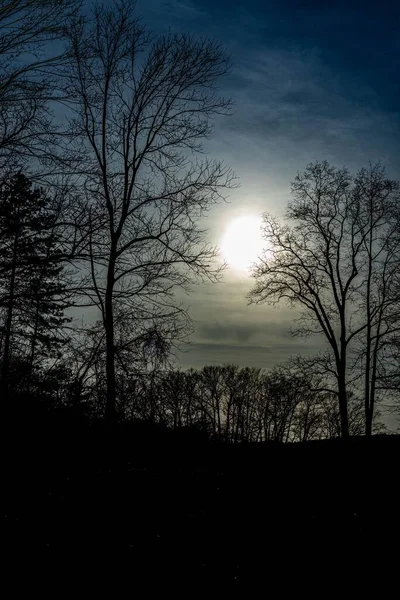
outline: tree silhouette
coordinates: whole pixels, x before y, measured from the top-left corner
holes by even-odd
[[[51,198],[40,188],[32,189],[31,180],[19,173],[0,182],[0,254],[2,267],[0,274],[0,303],[4,313],[4,321],[2,341],[2,385],[6,390],[12,354],[25,361],[27,379],[31,378],[36,361],[41,365],[42,361],[57,354],[64,341],[60,333],[62,326],[69,320],[64,313],[67,302],[66,282],[63,278],[64,267],[57,252],[58,246],[57,230],[55,226],[57,215],[52,211]]]
[[[136,18],[130,2],[122,0],[114,3],[113,8],[95,7],[92,21],[71,30],[71,60],[65,75],[67,82],[64,94],[71,99],[74,116],[70,124],[69,136],[80,159],[79,179],[83,184],[88,204],[87,237],[89,241],[88,276],[81,284],[81,290],[100,311],[105,334],[105,361],[107,396],[106,412],[109,417],[115,417],[117,392],[116,365],[121,355],[117,334],[118,320],[123,322],[125,351],[130,337],[133,345],[153,332],[153,343],[170,343],[173,337],[186,331],[185,313],[173,297],[177,288],[188,289],[193,280],[200,277],[215,280],[220,270],[212,264],[216,252],[205,240],[205,231],[198,226],[198,220],[221,196],[223,189],[232,182],[231,171],[218,162],[196,160],[195,155],[202,150],[202,142],[210,133],[210,116],[227,113],[230,103],[215,94],[215,81],[227,71],[227,60],[219,46],[212,42],[196,42],[187,35],[170,35],[152,41]]]
[[[120,413],[127,422],[139,420],[165,426],[173,430],[187,429],[201,431],[214,440],[231,444],[254,442],[299,442],[340,437],[341,429],[340,413],[336,392],[327,388],[326,378],[320,376],[315,362],[291,361],[268,372],[253,368],[240,368],[236,365],[206,366],[200,370],[191,369],[187,371],[171,370],[138,375],[133,368],[132,377],[122,377],[119,404]],[[362,396],[348,389],[348,407],[349,435],[358,437],[365,429],[365,414]],[[380,411],[374,411],[373,434],[387,431],[380,421]]]
[[[387,363],[387,353],[383,351],[387,345],[400,331],[400,296],[398,288],[398,281],[400,269],[400,212],[399,208],[400,192],[399,183],[387,179],[383,168],[379,164],[366,169],[362,169],[355,180],[354,196],[358,202],[357,209],[357,221],[363,241],[363,248],[360,254],[364,262],[359,269],[360,273],[364,269],[364,285],[360,286],[358,306],[365,315],[365,328],[360,334],[359,350],[364,367],[364,398],[366,429],[366,434],[371,435],[377,394],[382,366]],[[390,363],[400,367],[400,363],[394,358]]]
[[[335,381],[340,410],[343,438],[349,435],[348,410],[348,379],[350,371],[359,368],[360,377],[364,377],[365,419],[367,435],[371,435],[378,364],[385,340],[398,329],[398,298],[391,293],[393,276],[399,269],[399,246],[398,183],[385,178],[383,169],[378,165],[373,165],[353,178],[346,169],[336,169],[324,162],[308,165],[304,173],[298,174],[292,186],[293,200],[288,204],[287,217],[289,223],[282,224],[268,214],[264,216],[264,235],[268,249],[254,270],[256,285],[249,295],[250,302],[260,303],[287,300],[291,306],[298,305],[303,309],[302,322],[297,333],[308,335],[315,333],[324,334],[332,352]]]
[[[65,36],[70,19],[74,18],[81,3],[79,0],[0,0],[0,168],[15,168],[15,162],[30,158],[36,158],[40,148],[40,154],[45,151],[40,142],[50,142],[50,120],[48,110],[48,100],[54,95],[55,83],[55,75],[54,70],[62,64],[66,56],[64,50],[55,53],[56,43]]]

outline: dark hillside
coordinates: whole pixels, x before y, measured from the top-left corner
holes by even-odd
[[[8,430],[6,505],[6,548],[8,552],[84,553],[121,551],[132,553],[140,565],[155,568],[170,566],[176,575],[177,564],[189,576],[198,577],[218,575],[228,579],[242,578],[263,568],[270,557],[281,551],[287,556],[313,546],[330,551],[340,544],[351,551],[395,538],[398,525],[398,468],[400,437],[353,438],[346,444],[338,440],[292,444],[249,444],[227,445],[211,443],[196,431],[173,432],[143,423],[111,426],[53,417],[42,420],[41,426],[31,421]]]

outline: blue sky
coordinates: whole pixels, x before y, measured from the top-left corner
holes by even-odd
[[[373,161],[381,160],[391,178],[400,178],[400,68],[400,3],[390,0],[377,2],[341,0],[319,2],[298,0],[229,2],[224,0],[137,0],[137,11],[147,26],[157,34],[171,31],[186,31],[200,37],[212,37],[222,42],[232,57],[232,71],[221,83],[222,94],[232,97],[235,104],[234,116],[216,121],[213,139],[206,145],[211,155],[232,166],[240,180],[240,188],[229,192],[229,202],[214,207],[206,221],[212,243],[220,244],[227,226],[236,217],[242,215],[259,215],[265,211],[283,215],[290,193],[290,181],[312,161],[325,159],[338,166],[346,166],[355,171]],[[227,269],[222,283],[215,285],[199,285],[183,301],[188,306],[195,325],[190,344],[179,357],[179,364],[184,367],[229,363],[269,368],[295,354],[312,354],[322,347],[322,341],[314,338],[306,341],[291,337],[290,332],[295,314],[286,307],[247,306],[246,295],[253,283],[245,273]]]
[[[212,242],[220,243],[228,223],[239,214],[258,214],[267,211],[282,215],[289,197],[290,180],[311,161],[325,159],[338,166],[346,166],[355,171],[372,161],[381,160],[391,177],[400,179],[400,68],[400,4],[392,0],[376,2],[337,0],[333,2],[250,0],[242,2],[179,0],[138,0],[137,9],[146,24],[157,33],[173,30],[189,31],[199,36],[214,37],[223,43],[232,57],[232,72],[222,83],[222,92],[234,98],[235,116],[217,121],[214,136],[208,147],[213,156],[223,159],[233,167],[240,180],[240,188],[229,193],[229,203],[215,207],[207,221]],[[195,330],[186,353],[179,357],[183,367],[232,362],[268,368],[296,353],[312,353],[320,347],[320,341],[315,339],[306,341],[291,338],[289,332],[294,315],[288,308],[248,307],[245,297],[252,284],[251,279],[230,269],[221,284],[198,286],[186,301],[195,320]]]

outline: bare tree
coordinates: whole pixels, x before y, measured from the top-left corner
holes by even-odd
[[[398,326],[398,301],[391,295],[391,277],[399,270],[398,237],[399,220],[395,208],[399,201],[398,183],[385,178],[383,169],[376,164],[353,178],[346,169],[335,169],[325,162],[308,165],[304,173],[298,174],[292,186],[293,199],[287,209],[287,223],[282,224],[268,214],[264,216],[264,235],[268,249],[253,271],[257,283],[249,296],[251,302],[260,303],[264,302],[275,303],[283,299],[303,309],[298,331],[302,335],[323,334],[332,352],[334,374],[341,419],[341,427],[343,438],[349,435],[348,408],[348,382],[351,371],[361,364],[360,377],[363,373],[366,417],[366,433],[371,433],[379,357],[384,341]]]
[[[201,390],[202,396],[201,401],[204,409],[209,417],[212,429],[216,436],[221,440],[223,431],[223,416],[225,400],[225,394],[226,390],[225,385],[223,368],[219,366],[205,366],[201,372]]]
[[[312,437],[327,438],[340,436],[341,428],[335,361],[333,354],[325,351],[308,357],[302,356],[292,357],[284,367],[288,372],[296,375],[303,383],[303,389],[300,395],[301,400],[297,410],[296,419],[298,428],[306,434],[309,424],[311,427]],[[358,372],[347,376],[346,384],[347,390],[347,404],[349,428],[349,435],[360,435],[366,431],[366,418],[362,384],[363,379]],[[381,433],[386,429],[380,419],[381,411],[374,409],[372,428],[373,433]],[[298,433],[295,437],[299,439],[309,439]]]
[[[59,42],[65,35],[71,19],[76,16],[81,0],[0,0],[0,168],[26,157],[36,156],[41,139],[48,129],[50,118],[48,110],[48,100],[54,96],[54,69],[62,64],[66,56]]]
[[[232,172],[222,164],[208,160],[199,161],[197,155],[202,152],[202,141],[211,134],[210,117],[229,112],[229,102],[216,94],[216,80],[227,71],[228,61],[218,44],[207,41],[198,42],[186,35],[169,35],[153,41],[136,19],[130,1],[120,0],[110,8],[96,7],[91,22],[82,23],[73,30],[71,40],[71,60],[67,73],[68,85],[66,89],[74,114],[69,132],[71,142],[81,159],[80,179],[89,203],[88,235],[90,251],[86,262],[88,277],[82,284],[82,291],[100,310],[106,338],[107,415],[114,415],[116,408],[116,362],[119,352],[115,329],[117,320],[128,321],[132,344],[150,328],[161,340],[166,323],[175,323],[168,329],[167,338],[182,331],[181,318],[186,312],[175,302],[174,293],[177,288],[189,289],[192,282],[199,277],[215,280],[220,270],[212,266],[216,251],[206,243],[206,231],[199,227],[198,221],[211,206],[222,197],[223,188],[232,184]]]
[[[202,431],[215,440],[231,443],[262,442],[301,442],[318,439],[339,437],[341,432],[341,421],[336,392],[328,389],[324,383],[325,377],[318,373],[318,363],[310,361],[305,362],[299,361],[279,365],[269,373],[253,368],[240,368],[234,365],[216,366],[206,366],[198,371],[192,369],[188,371],[160,370],[137,376],[134,366],[130,377],[129,372],[118,374],[119,386],[119,411],[128,420],[139,419],[168,426],[172,429],[189,428]],[[365,419],[363,397],[348,389],[348,418],[350,435],[361,435],[365,428]],[[373,433],[384,433],[386,429],[379,419],[379,411],[374,411]],[[95,401],[96,408],[104,391],[104,375],[98,390],[99,397]],[[90,394],[90,386],[86,386],[86,395]],[[94,372],[93,382],[99,376]]]
[[[400,270],[400,236],[399,183],[386,179],[384,169],[379,165],[374,165],[367,169],[362,169],[356,178],[354,193],[359,228],[363,243],[360,254],[362,264],[359,270],[363,277],[359,290],[359,299],[356,307],[362,311],[361,325],[365,321],[365,328],[360,334],[358,343],[364,376],[364,398],[366,435],[372,434],[374,412],[380,378],[389,372],[388,363],[397,373],[400,369],[400,361],[392,354],[390,361],[387,349],[388,344],[392,347],[392,341],[400,332],[400,296],[398,288],[398,281]]]
[[[308,392],[307,387],[307,380],[297,376],[281,366],[277,366],[272,372],[267,374],[264,379],[264,392],[266,404],[266,409],[264,412],[264,429],[265,441],[270,441],[287,442],[293,440],[293,427],[295,420],[295,416],[298,406]]]

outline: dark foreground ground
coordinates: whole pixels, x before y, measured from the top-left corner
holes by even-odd
[[[336,440],[288,445],[216,445],[186,433],[172,434],[138,426],[77,425],[53,420],[47,424],[27,423],[8,427],[6,434],[5,538],[4,547],[9,557],[47,555],[72,557],[128,553],[132,558],[132,573],[148,570],[154,574],[163,569],[172,580],[190,579],[194,582],[217,577],[224,581],[237,581],[259,576],[272,568],[273,562],[308,562],[311,570],[315,568],[315,560],[327,561],[336,555],[341,565],[357,556],[382,554],[398,540],[400,510],[398,489],[400,446],[400,436],[353,439],[346,444]]]

